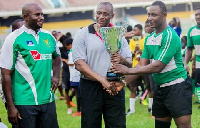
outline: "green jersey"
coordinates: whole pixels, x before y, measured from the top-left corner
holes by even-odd
[[[196,67],[194,68],[200,68],[200,28],[197,27],[197,25],[195,26],[190,28],[188,32],[187,39],[187,47],[190,48],[195,48],[195,57],[196,61],[195,64],[196,62]]]
[[[145,41],[145,45],[143,53],[141,58],[153,60],[151,61],[152,63],[156,60],[161,61],[161,62],[166,64],[166,67],[159,73],[155,73],[153,74],[153,78],[157,86],[158,85],[162,87],[167,86],[182,82],[187,78],[187,74],[184,67],[181,54],[181,43],[180,39],[174,30],[169,27],[167,27],[164,31],[156,35],[156,33],[154,32],[147,37]]]
[[[56,46],[56,42],[53,36],[48,32],[42,29],[39,29],[38,33],[24,26],[19,29],[13,32],[7,36],[3,45],[0,58],[0,67],[13,71],[11,76],[12,82],[12,94],[15,105],[39,105],[49,103],[55,100],[54,98],[54,94],[51,90],[51,77],[52,63],[52,59],[58,57],[60,53]]]

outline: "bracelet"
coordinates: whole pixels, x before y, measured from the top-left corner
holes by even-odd
[[[127,86],[127,84],[125,80],[121,80],[124,84],[124,86]]]

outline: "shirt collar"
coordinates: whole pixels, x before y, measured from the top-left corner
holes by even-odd
[[[28,28],[24,25],[22,27],[24,28],[25,32],[28,32],[26,33],[34,35],[38,34],[41,30],[40,28],[39,28],[37,33],[33,30]]]
[[[95,34],[96,31],[95,30],[93,25],[97,23],[94,23],[88,26],[89,33],[94,34]],[[109,23],[108,27],[113,27],[115,26],[111,23]]]

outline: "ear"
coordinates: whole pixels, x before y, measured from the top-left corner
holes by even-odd
[[[29,14],[24,13],[26,14],[23,14],[23,17],[26,22],[29,18],[28,15]]]
[[[163,14],[166,20],[167,17],[167,13],[166,12]]]
[[[111,18],[112,20],[115,14],[113,12],[111,15]]]

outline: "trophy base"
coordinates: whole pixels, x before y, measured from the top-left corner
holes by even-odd
[[[110,81],[122,81],[120,80],[124,77],[123,74],[119,73],[107,72],[107,80]]]

